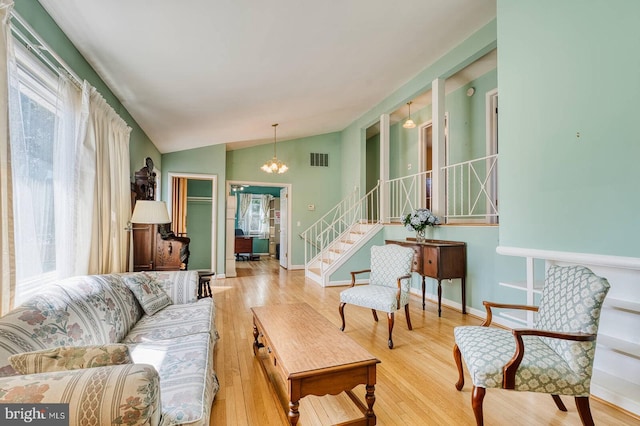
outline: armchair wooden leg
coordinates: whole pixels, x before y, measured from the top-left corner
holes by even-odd
[[[479,387],[474,386],[472,393],[472,406],[476,420],[477,426],[483,426],[483,414],[482,405],[486,390],[485,388]]]
[[[389,334],[388,345],[389,349],[393,349],[392,333],[394,325],[394,313],[388,313],[388,326]]]
[[[551,395],[557,407],[560,411],[566,412],[567,410],[566,406],[564,404],[559,395],[555,395],[553,394]]]
[[[345,327],[344,307],[347,304],[343,302],[339,305],[339,312],[341,317],[342,323],[342,325],[340,329],[342,331],[344,331]]]
[[[579,415],[583,425],[586,426],[594,426],[594,422],[590,411],[589,398],[588,396],[586,397],[575,397],[576,404]]]
[[[375,309],[372,309],[372,311],[373,317],[376,322],[378,322],[378,318],[377,313]]]
[[[457,344],[454,344],[453,352],[454,360],[455,360],[459,375],[459,378],[455,385],[456,389],[461,391],[464,385],[464,373],[462,364],[462,360],[461,353]]]
[[[409,330],[412,330],[412,326],[410,318],[409,309],[409,304],[405,305],[405,313],[407,324]]]

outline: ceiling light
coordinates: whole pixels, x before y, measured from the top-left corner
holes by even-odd
[[[273,158],[265,163],[261,168],[264,172],[269,173],[276,173],[281,174],[286,172],[289,168],[285,164],[277,159],[276,150],[276,129],[278,125],[277,123],[272,125],[274,129],[274,154]]]
[[[410,110],[412,102],[411,101],[406,104],[409,106],[409,117],[405,122],[403,125],[403,128],[415,128],[416,124],[414,122],[411,118],[411,114]]]

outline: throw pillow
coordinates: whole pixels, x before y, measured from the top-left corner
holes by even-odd
[[[147,315],[152,315],[167,306],[172,304],[170,297],[164,290],[159,282],[152,275],[144,273],[137,273],[124,276],[124,281],[127,286],[133,293]]]
[[[10,356],[9,360],[13,368],[21,374],[29,374],[99,367],[132,363],[128,347],[123,344],[107,344],[109,345],[91,346],[65,346],[37,351],[22,353]]]

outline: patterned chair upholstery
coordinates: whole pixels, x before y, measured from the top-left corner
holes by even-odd
[[[558,408],[563,411],[567,411],[559,395],[574,396],[583,425],[593,425],[589,404],[589,390],[596,344],[596,338],[602,305],[610,286],[606,279],[596,275],[587,268],[579,266],[551,266],[547,272],[539,307],[484,302],[487,312],[487,320],[480,326],[463,326],[454,328],[455,343],[454,356],[459,372],[459,379],[455,386],[460,391],[464,384],[462,361],[463,357],[473,382],[472,405],[478,426],[483,424],[482,402],[487,388],[498,388],[551,394]],[[534,329],[521,329],[507,330],[489,327],[492,317],[491,308],[523,309],[539,312]]]
[[[393,348],[392,334],[394,323],[394,312],[404,307],[408,328],[412,329],[409,312],[409,296],[411,277],[411,269],[414,252],[411,248],[391,244],[383,246],[372,246],[371,251],[371,269],[351,272],[351,287],[341,292],[340,297],[341,303],[339,309],[342,321],[341,331],[344,331],[345,326],[344,307],[347,303],[372,309],[374,321],[378,321],[377,310],[387,312],[389,336],[388,343],[389,349]],[[355,286],[356,275],[368,272],[370,273],[368,285]]]

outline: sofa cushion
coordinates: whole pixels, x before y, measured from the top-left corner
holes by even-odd
[[[147,315],[153,315],[160,310],[172,304],[171,299],[153,275],[142,272],[141,273],[131,274],[123,276],[124,281],[127,286],[133,293]]]
[[[132,363],[127,345],[121,344],[109,344],[111,345],[87,346],[66,346],[43,350],[12,355],[9,359],[13,368],[21,374],[31,374],[47,372],[100,367],[111,365],[118,365]]]
[[[0,378],[0,403],[69,403],[69,425],[113,425],[117,424],[136,425],[157,425],[160,420],[159,376],[153,366],[142,364],[123,365],[76,370],[62,371]]]
[[[142,311],[132,292],[127,288],[119,274],[72,277],[41,288],[40,292],[0,319],[0,377],[17,374],[10,364],[8,358],[15,354],[62,346],[75,346],[98,345],[119,342],[140,318]]]
[[[198,271],[146,271],[145,274],[154,278],[169,296],[174,304],[186,304],[198,301],[198,284],[199,280]]]
[[[210,408],[214,397],[218,389],[218,384],[215,378],[212,364],[214,343],[210,333],[200,333],[176,338],[130,345],[130,352],[134,362],[139,363],[152,364],[160,374],[160,390],[162,405],[162,425],[183,424],[197,424],[208,425]]]
[[[214,326],[214,314],[215,306],[210,298],[202,298],[198,302],[181,305],[170,305],[158,312],[152,316],[145,315],[141,319],[133,328],[127,336],[123,339],[123,343],[134,343],[168,339],[198,333],[215,333]]]
[[[61,281],[59,285],[69,297],[71,301],[71,306],[81,318],[83,329],[94,337],[92,344],[102,344],[119,342],[140,318],[142,312],[132,292],[124,283],[120,275],[114,274],[92,275],[74,277]]]

